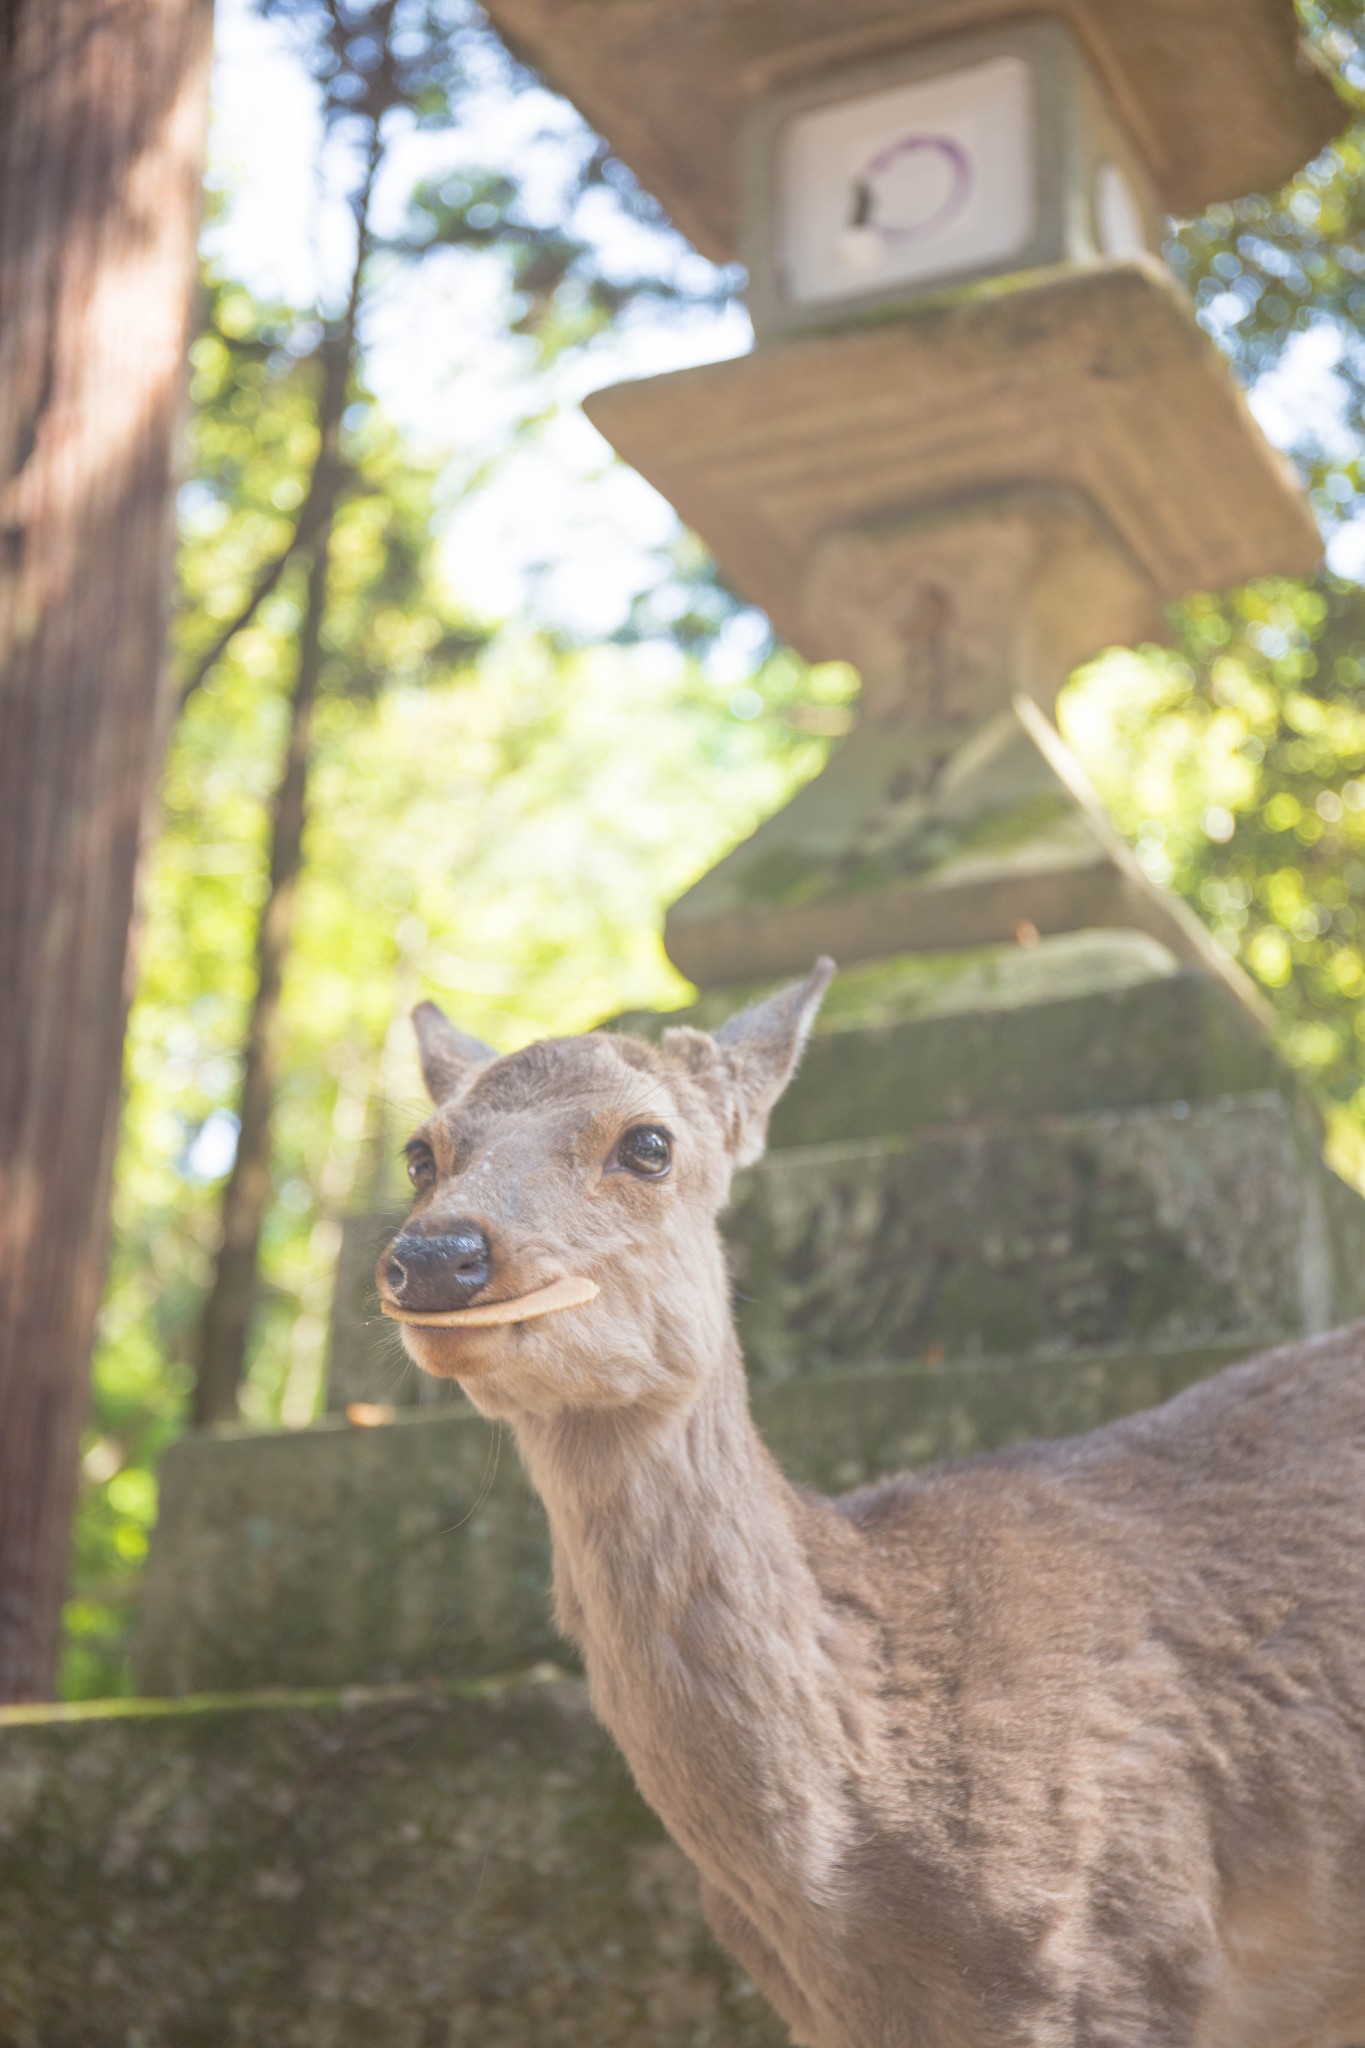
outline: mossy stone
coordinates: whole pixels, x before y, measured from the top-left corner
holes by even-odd
[[[134,1676],[145,1692],[179,1694],[491,1674],[544,1659],[572,1661],[550,1620],[548,1537],[541,1508],[501,1433],[464,1405],[405,1416],[382,1428],[354,1429],[334,1421],[284,1435],[220,1434],[186,1438],[166,1458],[161,1516],[145,1581]],[[1042,1434],[1071,1434],[1151,1404],[1251,1347],[1245,1338],[1134,1355],[1119,1349],[953,1359],[928,1351],[913,1369],[780,1379],[754,1385],[755,1420],[787,1471],[802,1482],[833,1493],[910,1465],[974,1453]]]
[[[192,1702],[166,1712],[0,1713],[0,2040],[6,2048],[414,2048],[633,2048],[779,2048],[786,2031],[705,1929],[692,1871],[635,1794],[624,1764],[592,1718],[578,1683],[563,1680],[531,1686],[408,1689],[246,1703]]]

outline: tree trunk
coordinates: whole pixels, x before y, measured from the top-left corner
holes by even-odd
[[[283,771],[275,793],[268,888],[257,935],[257,983],[246,1038],[236,1154],[223,1194],[220,1243],[199,1326],[192,1418],[197,1427],[235,1418],[255,1295],[261,1229],[271,1190],[271,1126],[276,1080],[278,1017],[284,966],[291,940],[305,824],[312,713],[321,658],[321,631],[326,603],[330,527],[319,536],[311,561]]]
[[[261,1229],[271,1190],[271,1126],[276,1083],[278,1016],[284,968],[291,942],[305,827],[313,709],[322,657],[321,636],[326,610],[332,522],[341,478],[338,444],[354,345],[353,320],[325,351],[323,386],[319,409],[319,454],[314,486],[319,527],[311,558],[284,762],[274,798],[268,888],[257,935],[257,979],[244,1050],[237,1149],[223,1195],[219,1246],[199,1325],[191,1420],[199,1427],[235,1418],[256,1291]]]
[[[117,1115],[136,859],[163,738],[162,651],[169,585],[174,448],[192,292],[211,24],[209,0],[0,0],[0,1700],[41,1699],[53,1685],[92,1331],[103,1274],[107,1200]]]

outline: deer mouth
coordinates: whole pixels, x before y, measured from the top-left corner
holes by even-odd
[[[393,1320],[412,1326],[442,1329],[484,1328],[519,1323],[591,1302],[600,1292],[598,1284],[584,1277],[562,1277],[524,1295],[443,1311],[416,1311],[404,1309],[381,1297],[381,1311]]]

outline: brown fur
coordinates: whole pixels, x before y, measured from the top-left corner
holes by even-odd
[[[809,2048],[1335,2048],[1365,2037],[1365,1326],[1290,1346],[1220,1374],[1157,1410],[1072,1441],[1036,1446],[823,1501],[787,1482],[754,1431],[715,1223],[736,1162],[755,1157],[828,977],[826,969],[717,1034],[669,1032],[659,1050],[609,1034],[541,1044],[500,1061],[424,1005],[416,1021],[439,1110],[424,1129],[439,1175],[406,1227],[438,1233],[460,1217],[481,1222],[495,1250],[489,1297],[523,1294],[563,1274],[586,1274],[602,1291],[591,1305],[507,1329],[404,1332],[419,1365],[460,1381],[483,1412],[508,1418],[551,1521],[560,1625],[581,1645],[597,1712],[620,1744],[644,1794],[698,1868],[713,1927]],[[667,1128],[676,1148],[666,1179],[639,1181],[612,1161],[621,1133],[640,1122]]]

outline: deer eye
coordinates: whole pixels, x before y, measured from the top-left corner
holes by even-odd
[[[423,1141],[413,1140],[405,1149],[408,1176],[414,1188],[420,1192],[434,1184],[438,1172],[435,1157],[430,1146]]]
[[[616,1149],[616,1158],[620,1165],[640,1177],[660,1178],[669,1170],[672,1154],[671,1140],[667,1132],[656,1126],[639,1126],[631,1129],[621,1139]]]

